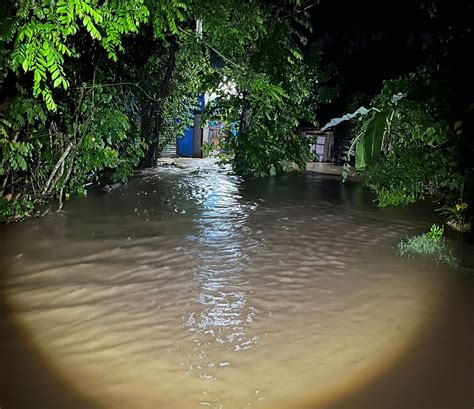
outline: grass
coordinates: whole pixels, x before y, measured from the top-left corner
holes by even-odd
[[[457,267],[459,263],[457,258],[453,255],[452,251],[443,235],[443,228],[433,225],[430,231],[426,233],[406,238],[400,241],[398,245],[398,251],[401,256],[405,256],[424,255],[438,263],[446,264],[452,267]]]
[[[393,206],[406,205],[414,203],[419,199],[414,193],[408,193],[402,192],[395,190],[390,190],[383,188],[376,190],[378,205],[381,207]]]

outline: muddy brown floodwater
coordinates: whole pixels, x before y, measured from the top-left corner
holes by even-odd
[[[111,193],[98,193],[69,202],[62,213],[2,228],[1,251],[0,405],[2,409],[191,409],[195,408],[328,409],[472,409],[474,405],[474,284],[451,271],[423,262],[400,258],[394,253],[398,239],[430,227],[433,213],[422,208],[378,209],[361,186],[352,183],[342,187],[337,178],[295,173],[279,178],[242,181],[207,160],[190,162],[185,169],[160,169],[146,172]]]

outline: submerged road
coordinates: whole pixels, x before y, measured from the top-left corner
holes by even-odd
[[[471,409],[474,404],[474,285],[448,270],[396,256],[394,247],[401,238],[431,226],[430,213],[422,208],[377,209],[370,195],[357,183],[340,184],[337,177],[311,174],[291,174],[277,178],[245,180],[230,174],[211,160],[193,160],[180,167],[159,168],[141,173],[126,186],[67,203],[64,212],[16,225],[2,227],[0,338],[1,383],[0,402],[2,409],[98,408],[129,409],[255,408],[396,409]]]

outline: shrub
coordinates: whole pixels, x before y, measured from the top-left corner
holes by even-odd
[[[400,149],[392,150],[387,156],[367,167],[365,173],[365,182],[377,195],[377,199],[380,206],[410,204],[427,197],[441,197],[445,192],[457,187],[459,175],[453,170],[451,162],[445,158],[446,153],[439,151],[430,151],[421,147],[413,147],[404,150]]]
[[[415,72],[399,79],[385,81],[381,92],[373,98],[369,108],[361,107],[353,113],[332,119],[323,129],[328,129],[348,120],[353,120],[353,137],[343,158],[344,162],[342,177],[344,181],[353,158],[356,170],[364,170],[366,177],[366,183],[376,194],[380,206],[409,204],[430,196],[436,200],[457,198],[463,190],[466,178],[459,162],[459,147],[463,126],[461,121],[454,121],[449,111],[448,99],[443,93],[443,87],[435,81],[438,73],[430,67],[422,67]]]

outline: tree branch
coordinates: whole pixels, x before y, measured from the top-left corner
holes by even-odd
[[[79,87],[77,88],[82,90],[87,89],[94,89],[100,87],[106,87],[121,86],[128,85],[133,86],[137,88],[148,98],[153,101],[157,102],[161,102],[161,99],[152,97],[150,94],[148,94],[146,90],[136,83],[128,82],[120,82],[118,83],[113,83],[97,84]]]

